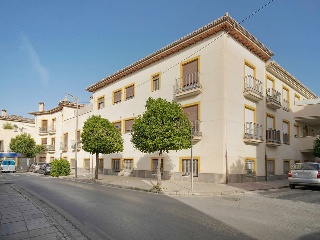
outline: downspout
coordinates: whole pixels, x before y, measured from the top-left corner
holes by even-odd
[[[226,32],[221,33],[224,34],[225,34],[224,39],[224,101],[225,123],[225,158],[226,174],[226,178],[225,183],[228,183],[229,181],[228,161],[228,156],[227,151],[228,153],[227,146],[227,142],[228,144],[227,137],[227,115],[227,42],[228,34],[226,30],[225,30]]]

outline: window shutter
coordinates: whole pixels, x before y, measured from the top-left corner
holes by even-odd
[[[184,88],[184,86],[188,86],[190,85],[198,82],[198,60],[194,60],[196,61],[193,61],[183,65],[183,80],[182,82]]]
[[[121,100],[121,90],[114,93],[114,103],[120,102]]]
[[[127,87],[126,90],[126,99],[133,97],[134,97],[134,85]]]
[[[197,121],[198,119],[198,105],[192,105],[194,106],[184,107],[183,109],[185,113],[188,117],[188,119],[192,122]]]

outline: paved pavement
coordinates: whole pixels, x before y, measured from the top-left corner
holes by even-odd
[[[16,240],[21,239],[78,239],[76,240],[89,239],[78,228],[53,208],[40,199],[19,187],[0,179],[0,239],[5,240],[12,239]],[[275,188],[283,188],[288,186],[287,180],[283,180],[266,182],[259,182],[224,184],[205,183],[193,182],[193,189],[191,192],[191,181],[184,181],[162,180],[162,189],[160,193],[156,187],[156,179],[147,179],[132,177],[127,177],[104,175],[99,174],[99,180],[94,180],[93,174],[78,174],[77,178],[72,175],[65,177],[60,177],[68,181],[76,181],[87,182],[105,185],[113,187],[123,188],[142,191],[159,193],[168,195],[193,196],[203,196],[233,194],[239,194],[247,191],[264,190]]]

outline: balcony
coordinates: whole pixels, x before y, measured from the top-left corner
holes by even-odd
[[[61,142],[60,145],[60,150],[64,151],[68,151],[68,143],[66,142]]]
[[[46,145],[46,151],[48,152],[52,152],[50,153],[55,152],[55,145],[53,144],[49,145]]]
[[[263,142],[263,130],[262,125],[250,122],[246,122],[244,125],[244,133],[243,140],[245,143],[254,144],[258,144],[262,142]]]
[[[44,135],[48,134],[48,127],[46,126],[41,126],[43,127],[39,127],[39,135]]]
[[[54,125],[50,126],[48,128],[48,133],[51,134],[55,134],[56,132],[56,126]]]
[[[281,108],[281,93],[272,88],[268,88],[266,94],[267,96],[266,101],[266,105],[271,108],[276,110],[277,109]]]
[[[266,145],[269,146],[279,146],[281,145],[281,141],[280,137],[281,135],[280,130],[272,129],[267,129],[266,132]]]
[[[75,151],[76,146],[76,142],[77,141],[73,140],[72,139],[71,144],[72,151]],[[80,151],[82,147],[81,143],[82,142],[78,141],[77,146],[77,151]]]
[[[198,141],[202,140],[202,132],[200,130],[201,121],[197,120],[198,121],[193,121],[192,124],[193,129],[192,132],[192,141]]]
[[[250,75],[246,75],[244,79],[244,93],[243,91],[244,97],[256,102],[261,100],[263,99],[262,86],[263,86],[261,81],[257,79]]]
[[[181,98],[187,97],[200,94],[202,91],[202,86],[199,82],[199,72],[195,72],[185,76],[180,80],[176,80],[176,85],[174,90],[174,94],[176,98],[180,99]]]
[[[319,138],[319,135],[315,136],[308,136],[299,138],[300,151],[303,152],[313,152],[313,148],[314,142],[316,139],[317,138]]]

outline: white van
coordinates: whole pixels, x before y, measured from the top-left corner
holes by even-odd
[[[3,160],[1,164],[0,170],[2,171],[0,172],[11,172],[15,173],[16,171],[15,161],[12,159],[5,159],[7,160]]]

